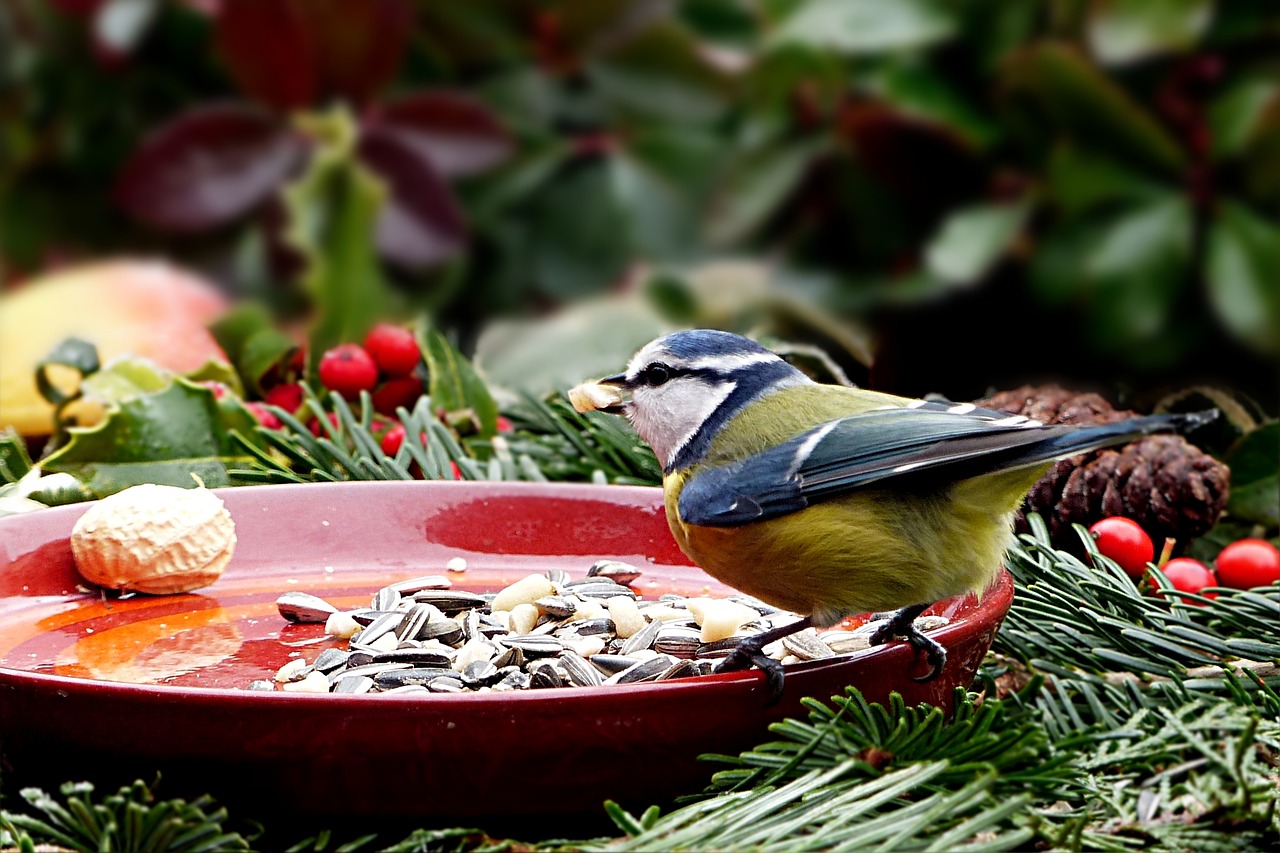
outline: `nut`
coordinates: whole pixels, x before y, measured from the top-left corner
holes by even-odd
[[[135,485],[94,503],[75,524],[70,539],[77,568],[86,580],[106,588],[155,594],[183,593],[214,583],[232,556],[236,539],[233,520],[220,498],[205,488],[188,489],[154,484]]]
[[[567,393],[568,398],[577,412],[583,413],[594,410],[606,409],[624,403],[624,398],[620,390],[611,386],[594,383],[585,383],[570,389]]]

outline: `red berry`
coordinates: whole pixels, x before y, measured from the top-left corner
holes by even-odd
[[[1101,554],[1115,561],[1130,577],[1141,578],[1154,557],[1154,546],[1149,536],[1138,523],[1129,518],[1121,516],[1111,516],[1095,522],[1089,529]]]
[[[507,434],[514,432],[514,428],[511,422],[506,416],[498,415],[496,419],[496,430],[498,433]]]
[[[389,429],[384,435],[381,440],[381,448],[384,453],[389,456],[393,456],[398,452],[406,437],[406,430],[403,424],[396,424]]]
[[[374,326],[365,337],[364,348],[370,354],[380,371],[387,377],[403,377],[411,373],[417,366],[421,358],[421,352],[417,342],[412,333],[407,329],[387,323],[381,323]]]
[[[357,398],[361,391],[372,391],[377,384],[378,368],[373,358],[358,344],[349,343],[338,345],[325,352],[319,363],[318,372],[321,383],[328,389],[349,399]]]
[[[273,387],[266,391],[263,398],[265,403],[278,407],[292,413],[296,412],[303,402],[304,392],[300,383],[284,383]]]
[[[462,472],[456,462],[452,461],[450,463],[453,479],[456,480],[460,480],[464,479]]]
[[[390,417],[396,414],[396,408],[402,406],[410,411],[422,393],[423,389],[421,380],[415,376],[407,376],[402,378],[390,379],[385,382],[372,393],[372,403],[376,412]]]
[[[256,418],[261,425],[273,429],[283,429],[283,424],[277,416],[265,407],[262,403],[252,401],[244,403],[245,408]]]
[[[1268,585],[1280,581],[1280,550],[1266,540],[1258,538],[1247,538],[1230,543],[1220,553],[1216,561],[1217,575],[1222,585],[1242,589]]]
[[[1205,564],[1192,558],[1180,557],[1168,561],[1160,569],[1173,585],[1176,590],[1192,593],[1200,593],[1204,588],[1218,585],[1215,575]],[[1210,593],[1207,597],[1217,597]]]

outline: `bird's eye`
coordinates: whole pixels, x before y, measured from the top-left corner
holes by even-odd
[[[640,374],[640,379],[646,384],[652,386],[658,386],[667,382],[671,377],[671,372],[669,368],[661,364],[655,363],[646,367]]]

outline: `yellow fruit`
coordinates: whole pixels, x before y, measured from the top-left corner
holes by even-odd
[[[86,580],[106,588],[155,594],[185,593],[213,583],[219,578],[233,553],[236,540],[233,520],[218,496],[204,488],[191,489],[144,483],[123,490],[94,503],[75,524],[70,540],[77,568]]]
[[[51,435],[53,406],[39,395],[34,378],[36,365],[67,337],[78,337],[96,345],[102,365],[123,354],[134,354],[179,373],[196,370],[211,360],[228,360],[206,327],[227,309],[227,300],[207,282],[178,267],[158,261],[112,260],[70,267],[14,286],[0,297],[0,429],[8,426],[25,436]],[[55,383],[62,387],[59,371],[52,371]],[[81,425],[92,425],[81,412]]]

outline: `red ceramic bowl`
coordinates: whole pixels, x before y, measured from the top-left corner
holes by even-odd
[[[982,599],[950,600],[932,609],[954,620],[933,634],[950,652],[945,673],[927,685],[907,677],[924,665],[906,643],[895,643],[834,660],[789,665],[782,699],[767,706],[762,673],[751,671],[660,683],[469,695],[351,696],[251,692],[243,689],[300,653],[310,662],[324,645],[321,626],[288,624],[277,614],[274,599],[285,590],[310,591],[342,606],[365,606],[374,590],[393,581],[443,571],[450,557],[466,557],[468,570],[453,576],[455,588],[486,591],[556,566],[579,578],[596,559],[608,557],[636,563],[645,573],[633,586],[644,595],[731,591],[689,564],[668,533],[658,489],[612,486],[415,482],[359,482],[219,490],[236,523],[238,541],[232,562],[217,583],[191,594],[116,600],[82,588],[67,539],[85,504],[0,519],[0,772],[6,787],[89,779],[100,786],[161,776],[163,796],[211,794],[248,817],[320,828],[348,819],[399,819],[426,825],[482,824],[496,816],[600,814],[607,797],[636,810],[702,789],[713,768],[697,759],[701,753],[735,753],[768,739],[768,722],[804,714],[801,697],[827,698],[854,684],[876,702],[897,691],[910,703],[949,704],[956,685],[969,685],[1013,597],[1007,572]]]

